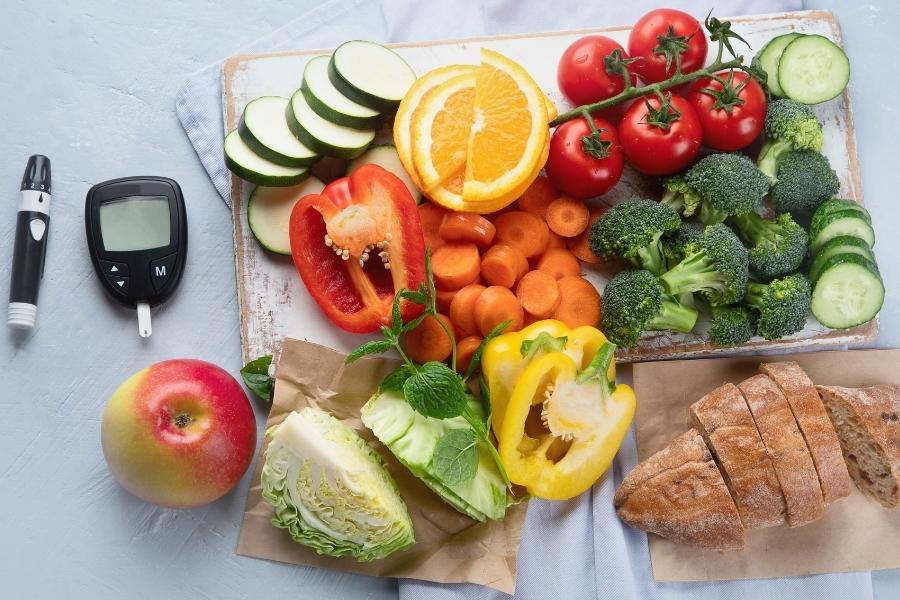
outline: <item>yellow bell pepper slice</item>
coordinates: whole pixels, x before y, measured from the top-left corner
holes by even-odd
[[[610,393],[608,382],[596,377],[582,384],[575,381],[580,367],[566,352],[551,352],[533,360],[525,367],[513,388],[506,407],[499,436],[499,453],[511,481],[525,487],[532,496],[554,500],[569,499],[589,489],[608,469],[632,421],[636,403],[635,395],[628,385],[619,385]]]

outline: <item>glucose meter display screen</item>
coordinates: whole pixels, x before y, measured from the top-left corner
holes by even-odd
[[[101,204],[99,210],[101,233],[105,250],[112,252],[145,250],[170,245],[170,216],[168,199],[163,196],[132,196],[117,199]]]

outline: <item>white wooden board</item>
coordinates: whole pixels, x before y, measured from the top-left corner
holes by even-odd
[[[244,360],[274,351],[285,336],[303,339],[346,351],[362,342],[360,336],[343,333],[326,321],[300,281],[290,258],[269,254],[256,243],[246,223],[246,201],[254,186],[233,176],[232,188],[236,265],[240,307],[242,347]],[[556,86],[556,69],[559,56],[570,43],[588,33],[601,32],[626,45],[629,28],[599,28],[583,30],[409,44],[392,45],[419,74],[450,63],[479,63],[479,49],[485,45],[521,63],[562,111],[570,106]],[[224,69],[223,104],[226,131],[234,128],[246,103],[263,94],[289,97],[299,85],[302,71],[309,58],[329,51],[320,49],[270,54],[237,56],[226,61]],[[841,196],[863,202],[848,92],[813,109],[824,124],[825,138],[823,151],[841,179]],[[732,18],[735,28],[755,49],[744,52],[748,57],[775,35],[791,31],[822,34],[840,43],[840,30],[834,15],[826,10]],[[830,331],[810,317],[805,329],[792,337],[772,342],[757,339],[741,347],[740,351],[813,348],[866,342],[877,334],[877,321],[850,330]],[[645,337],[638,347],[622,351],[620,358],[626,361],[652,360],[729,353],[736,350],[710,347],[696,334],[664,334]],[[618,186],[598,201],[611,204],[633,196],[658,197],[658,187],[646,178],[627,169]],[[601,290],[608,278],[602,268],[585,267],[586,276]],[[711,43],[709,61],[715,49]],[[744,51],[738,42],[736,49]]]

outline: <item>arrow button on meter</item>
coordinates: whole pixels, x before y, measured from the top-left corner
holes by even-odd
[[[150,263],[150,274],[153,285],[157,293],[160,293],[167,282],[174,269],[175,262],[178,254],[174,253]]]
[[[128,296],[129,286],[129,278],[120,276],[108,275],[107,280],[116,293],[124,296]]]

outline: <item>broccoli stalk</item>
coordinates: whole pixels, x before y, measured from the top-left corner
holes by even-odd
[[[802,330],[809,312],[811,300],[811,287],[807,278],[801,274],[793,274],[766,284],[754,282],[748,283],[746,296],[744,300],[745,305],[754,310],[758,316],[757,333],[768,340],[775,340],[792,334]]]
[[[665,270],[665,260],[661,241],[664,234],[673,231],[682,223],[676,211],[669,206],[645,199],[632,199],[623,202],[609,209],[591,228],[588,239],[592,251],[597,255],[603,257],[614,256],[624,258],[637,267],[658,274]]]
[[[660,277],[665,292],[676,297],[687,292],[700,292],[711,306],[718,306],[736,303],[744,296],[748,277],[748,251],[736,236],[724,223],[707,227],[701,235],[685,244],[684,259]]]
[[[735,346],[743,344],[750,340],[754,333],[753,316],[747,307],[739,306],[724,306],[711,308],[711,320],[708,338],[711,343],[718,346]]]
[[[764,125],[768,140],[761,149],[757,162],[761,171],[773,182],[778,178],[778,167],[783,157],[788,153],[795,150],[812,150],[817,152],[821,150],[823,140],[822,127],[809,107],[789,99],[780,99],[769,104]]]
[[[643,331],[674,331],[686,333],[692,330],[696,323],[699,314],[696,310],[682,305],[666,295],[656,276],[645,270],[628,270],[619,273],[610,280],[604,291],[604,297],[601,309],[601,328],[607,337],[614,343],[621,346],[635,346]]]
[[[794,221],[790,214],[782,214],[774,220],[768,220],[753,212],[737,215],[732,219],[740,235],[751,247],[749,251],[749,267],[756,277],[766,281],[795,272],[799,269],[805,257],[808,247],[809,236],[804,229]]]

